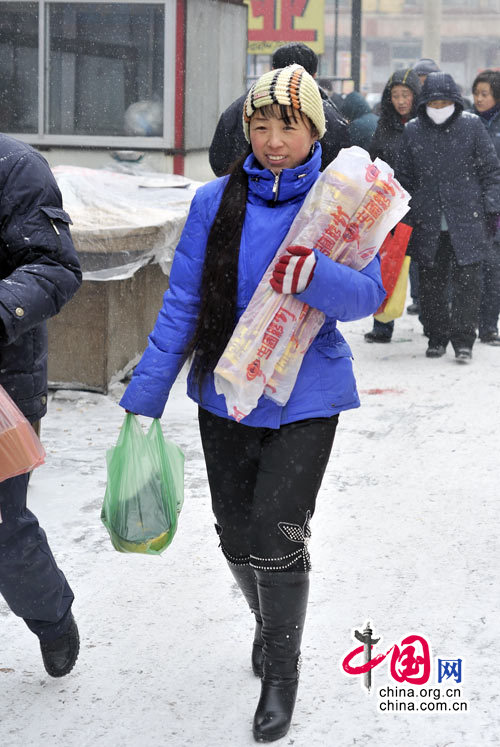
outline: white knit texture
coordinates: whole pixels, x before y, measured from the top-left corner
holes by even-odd
[[[305,290],[309,282],[316,263],[316,259],[313,252],[306,257],[300,256],[291,256],[284,276],[282,292],[287,294],[294,293],[300,293]],[[302,267],[297,271],[297,265],[302,262]],[[296,270],[298,274],[296,278],[296,283],[294,283],[294,278]]]

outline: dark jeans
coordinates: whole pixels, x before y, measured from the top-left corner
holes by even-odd
[[[479,320],[479,337],[483,337],[489,334],[498,334],[498,320],[500,312],[500,242],[495,244],[499,257],[483,262],[482,269],[482,287]]]
[[[450,340],[456,352],[460,348],[472,348],[475,340],[478,321],[481,289],[481,263],[458,265],[453,247],[448,232],[441,232],[435,261],[433,267],[419,266],[419,287],[422,323],[430,344],[446,346]],[[447,290],[448,278],[451,283],[451,310],[450,310]]]
[[[69,625],[73,594],[63,574],[57,566],[48,544],[45,532],[40,528],[37,518],[26,506],[26,497],[29,477],[27,473],[19,476],[0,482],[0,592],[14,614],[24,619],[30,630],[42,640],[52,640],[63,634]]]
[[[412,259],[410,263],[409,273],[410,291],[411,298],[413,303],[419,302],[419,275],[418,266],[415,260]]]
[[[278,429],[250,427],[212,414],[199,408],[199,423],[214,512],[223,552],[229,561],[237,564],[250,562],[254,567],[266,570],[309,571],[307,544],[310,533],[309,521],[314,512],[316,499],[329,458],[339,417],[306,419],[285,425]]]

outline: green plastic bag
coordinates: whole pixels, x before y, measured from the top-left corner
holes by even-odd
[[[117,551],[160,555],[171,542],[177,529],[178,516],[183,504],[184,455],[176,445],[164,438],[159,419],[154,419],[148,432],[144,432],[137,417],[127,412],[115,447],[108,450],[106,455],[107,467],[107,484],[101,514],[101,519],[110,535],[113,546]]]

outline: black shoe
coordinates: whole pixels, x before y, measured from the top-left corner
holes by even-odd
[[[366,333],[364,336],[365,341],[371,343],[391,343],[391,337],[384,335],[376,334],[378,333],[371,331],[373,332]]]
[[[443,356],[446,352],[446,348],[442,345],[429,343],[428,347],[425,354],[429,358],[438,358]]]
[[[406,311],[409,315],[416,315],[420,313],[420,306],[419,302],[414,302],[407,306]]]
[[[492,346],[500,346],[500,337],[497,332],[492,332],[484,335],[480,337],[480,341],[485,344]]]
[[[284,737],[289,730],[295,705],[299,674],[300,647],[306,612],[309,586],[308,573],[298,572],[262,571],[256,570],[262,624],[263,650],[263,674],[260,699],[255,714],[253,724],[253,735],[257,742],[270,742]]]
[[[458,348],[455,353],[455,358],[458,363],[463,364],[467,364],[471,362],[472,356],[472,350],[469,348]]]
[[[44,665],[48,674],[53,677],[61,677],[67,675],[73,668],[78,657],[80,645],[78,628],[71,612],[71,621],[68,631],[58,638],[52,641],[40,641],[40,646]]]
[[[242,593],[255,617],[256,622],[251,659],[252,669],[255,676],[262,677],[263,674],[262,655],[263,642],[261,632],[262,628],[262,623],[259,606],[259,600],[257,588],[257,583],[254,569],[247,563],[237,564],[231,563],[228,559],[228,565]]]

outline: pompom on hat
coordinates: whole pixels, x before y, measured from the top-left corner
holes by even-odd
[[[324,136],[326,128],[323,104],[318,87],[312,76],[301,66],[294,64],[280,69],[274,69],[262,75],[251,87],[246,98],[243,109],[243,126],[245,137],[250,142],[249,131],[249,124],[251,117],[257,109],[275,104],[287,106],[302,113],[308,117],[317,129],[320,139]]]

